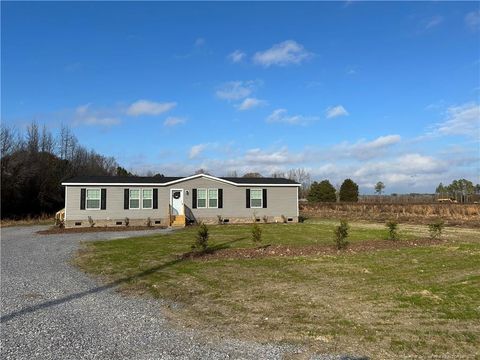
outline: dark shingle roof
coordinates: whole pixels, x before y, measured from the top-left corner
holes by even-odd
[[[261,177],[221,177],[221,179],[239,184],[298,184],[298,183],[292,180],[287,179],[283,178]]]
[[[64,182],[69,183],[156,183],[161,184],[180,179],[183,177],[150,177],[128,176],[77,176],[64,181]]]
[[[80,184],[89,183],[96,183],[100,184],[103,183],[120,184],[137,183],[162,184],[186,178],[187,177],[150,177],[128,176],[77,176],[64,181],[66,183],[76,183]],[[237,184],[282,185],[294,185],[299,183],[292,180],[281,178],[262,177],[260,178],[228,177],[222,177],[218,178]]]

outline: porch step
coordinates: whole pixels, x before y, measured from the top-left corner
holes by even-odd
[[[171,224],[171,226],[176,227],[184,227],[186,224],[186,220],[185,215],[175,215],[174,217],[173,215],[173,220]]]

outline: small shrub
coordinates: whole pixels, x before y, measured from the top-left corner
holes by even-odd
[[[262,230],[258,224],[256,223],[254,223],[252,229],[252,239],[255,244],[258,243],[260,243],[262,239]]]
[[[287,217],[285,215],[281,215],[281,216],[283,223],[287,223]]]
[[[152,222],[150,217],[148,217],[146,222],[146,226],[149,227],[151,227],[152,226]]]
[[[347,239],[348,236],[349,226],[346,220],[340,220],[340,225],[336,227],[334,231],[335,237],[334,241],[336,246],[339,250],[343,249],[347,247],[349,243]]]
[[[88,221],[90,225],[90,227],[94,227],[95,225],[95,224],[91,216],[88,216]]]
[[[196,236],[195,243],[192,247],[192,249],[200,249],[201,251],[205,251],[208,247],[209,231],[207,225],[203,223],[201,223],[198,228]]]
[[[268,216],[264,215],[263,218],[264,223],[268,223]]]
[[[129,225],[129,219],[127,216],[124,221],[126,227],[130,226]]]
[[[223,217],[221,215],[217,215],[217,220],[219,225],[222,225],[223,223]]]
[[[398,224],[396,221],[392,220],[391,220],[386,223],[386,226],[388,230],[388,239],[394,241],[398,240],[399,239],[398,230]]]
[[[436,221],[435,222],[428,225],[429,229],[430,237],[433,239],[440,238],[442,234],[444,226],[444,222],[440,219]]]
[[[303,215],[299,215],[298,218],[298,222],[302,223],[306,221],[307,219],[307,217]]]

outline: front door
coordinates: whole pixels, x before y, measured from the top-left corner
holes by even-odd
[[[172,211],[172,215],[184,215],[184,208],[183,193],[184,193],[183,189],[171,189],[170,192],[170,202]]]

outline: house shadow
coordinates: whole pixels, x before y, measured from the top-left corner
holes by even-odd
[[[189,253],[185,253],[175,259],[148,269],[133,275],[115,280],[106,284],[99,286],[80,292],[76,293],[57,299],[47,301],[35,305],[29,306],[17,311],[15,311],[0,317],[0,323],[5,323],[15,318],[19,317],[44,309],[62,304],[91,295],[115,288],[122,284],[130,282],[160,271],[170,268],[182,262],[190,261],[191,257],[185,255]],[[208,249],[210,254],[220,250],[228,248],[232,244],[245,239],[245,237],[241,237],[215,245]]]

